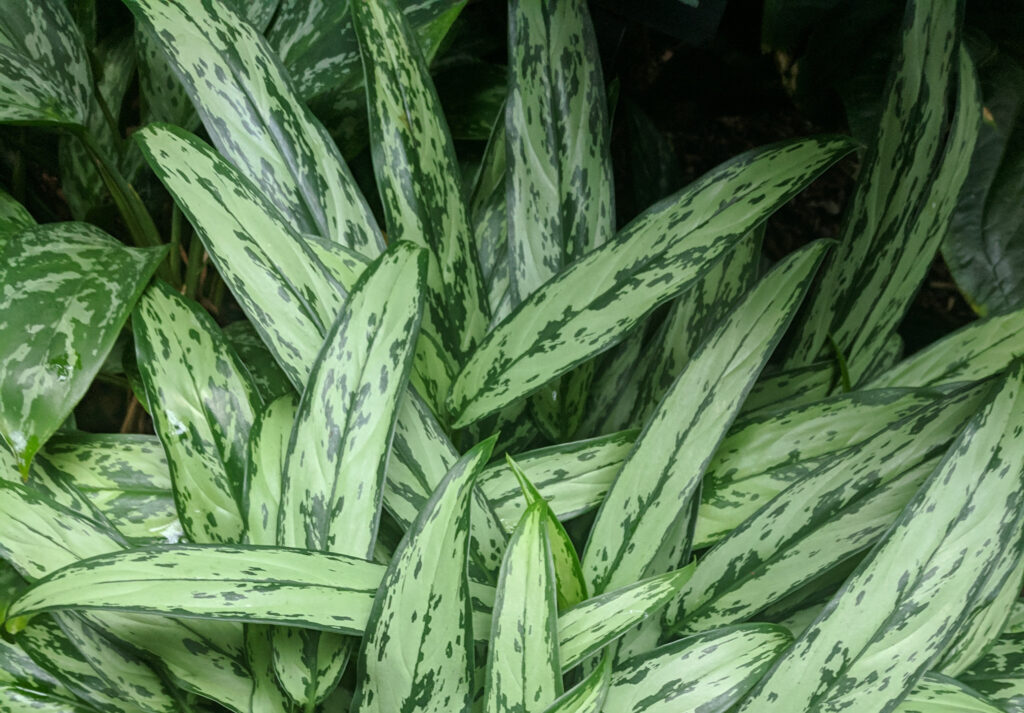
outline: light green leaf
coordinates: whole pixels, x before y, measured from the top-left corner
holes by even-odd
[[[879,429],[873,436],[824,459],[822,466],[800,478],[765,503],[700,560],[696,574],[668,611],[669,624],[690,631],[700,631],[745,619],[877,541],[886,532],[921,484],[935,468],[936,460],[983,403],[989,389],[987,385],[960,390]]]
[[[191,97],[214,144],[260,191],[295,231],[326,237],[372,256],[384,248],[382,239],[369,209],[338,150],[322,126],[299,99],[276,55],[255,29],[222,4],[207,0],[188,2],[181,0],[130,0],[126,3],[164,54]]]
[[[0,434],[17,457],[24,475],[35,453],[60,426],[83,395],[104,362],[141,291],[165,253],[165,249],[132,249],[124,246],[95,227],[81,223],[57,223],[31,228],[7,239],[0,250]]]
[[[492,619],[486,674],[484,713],[540,713],[562,693],[561,669],[559,664],[555,576],[548,539],[546,510],[542,500],[529,506],[509,540],[499,577]]]
[[[509,94],[506,102],[507,190],[509,257],[513,307],[517,305],[574,260],[609,240],[614,232],[614,209],[607,104],[596,40],[585,1],[548,2],[527,0],[509,4]]]
[[[65,477],[125,538],[146,542],[176,542],[182,533],[174,502],[170,475],[164,450],[156,437],[143,435],[75,433],[53,437],[38,455],[36,464],[55,478]]]
[[[386,464],[399,401],[405,390],[422,309],[421,294],[427,267],[423,250],[398,243],[366,270],[327,336],[312,371],[296,417],[283,472],[277,544],[370,558],[373,552]]]
[[[559,651],[563,670],[568,670],[619,637],[665,605],[681,588],[693,574],[694,566],[689,565],[682,569],[648,578],[591,598],[564,612],[559,619]]]
[[[273,651],[270,639],[270,627],[258,625],[245,625],[245,643],[246,655],[252,674],[253,686],[248,710],[252,713],[284,713],[289,710],[289,701],[278,683],[273,665]]]
[[[996,386],[991,401],[973,418],[880,544],[841,588],[820,617],[796,642],[740,708],[743,713],[830,711],[874,713],[892,709],[910,690],[938,657],[967,616],[1005,548],[1019,549],[1022,545],[1024,482],[1024,447],[1018,435],[1024,426],[1024,405],[1020,389],[1024,368],[1019,362]]]
[[[250,431],[259,400],[247,373],[214,320],[193,301],[188,300],[160,281],[142,295],[132,319],[138,365],[156,430],[164,446],[174,486],[175,500],[183,530],[193,542],[240,543],[246,525],[241,506],[244,491],[246,454]]]
[[[352,706],[353,712],[381,711],[389,713],[416,708],[421,711],[470,711],[473,679],[473,630],[466,570],[469,540],[469,505],[473,485],[493,446],[493,437],[470,450],[447,474],[398,547],[378,589],[360,651],[359,682]]]
[[[244,364],[253,384],[257,388],[264,406],[282,396],[293,393],[293,389],[287,376],[276,362],[273,355],[263,342],[256,328],[247,320],[243,319],[224,326],[223,333],[240,360]]]
[[[968,54],[960,45],[959,24],[963,7],[953,0],[928,3],[908,3],[901,38],[902,50],[897,54],[876,139],[864,159],[853,201],[846,217],[839,250],[820,281],[821,288],[795,338],[787,367],[804,366],[823,357],[832,338],[846,357],[854,386],[870,375],[920,285],[947,229],[970,163],[981,112],[976,76]],[[950,94],[956,103],[951,126],[948,109]]]
[[[606,653],[602,658],[600,663],[582,682],[566,693],[545,709],[543,713],[599,713],[603,708],[611,680],[611,657]]]
[[[374,165],[387,223],[389,242],[408,240],[430,250],[423,332],[427,338],[420,343],[417,373],[424,397],[440,412],[454,372],[481,339],[488,325],[489,307],[480,274],[452,140],[423,57],[408,26],[391,0],[350,4],[366,75]]]
[[[759,373],[770,356],[800,304],[828,245],[820,241],[782,261],[749,293],[710,336],[676,380],[640,436],[598,511],[583,558],[584,571],[593,591],[599,593],[658,572],[653,570],[656,561],[674,568],[690,555],[692,526],[677,524],[692,514],[699,499],[695,500],[704,471]],[[666,535],[678,527],[683,529],[677,541]]]
[[[782,144],[744,154],[717,168],[674,197],[660,203],[625,227],[614,239],[575,262],[531,296],[491,332],[471,356],[453,385],[449,403],[457,427],[468,424],[539,388],[553,376],[560,375],[615,343],[657,305],[678,293],[702,275],[736,241],[852,147],[847,138],[820,138]]]
[[[1000,637],[984,656],[959,676],[959,680],[983,694],[998,705],[1007,713],[1021,713],[1024,709],[1024,633],[1009,633]]]
[[[37,2],[4,3],[0,11],[0,122],[69,125],[84,125],[91,100],[92,82],[87,53],[80,34],[65,6],[60,0],[41,0]]]
[[[14,619],[60,609],[109,610],[137,614],[160,614],[189,618],[202,617],[258,623],[286,624],[361,635],[384,569],[381,565],[346,556],[282,548],[209,545],[172,545],[132,549],[77,562],[42,580],[13,604],[8,613],[8,629],[21,625]]]
[[[627,661],[614,671],[604,707],[606,711],[629,711],[635,713],[725,713],[763,676],[777,656],[791,642],[788,633],[780,627],[764,624],[753,624],[724,628],[668,644],[642,656]]]
[[[556,515],[519,466],[510,456],[506,455],[506,462],[518,481],[528,508],[537,506],[541,508],[545,525],[556,582],[558,611],[562,611],[582,602],[588,598],[587,586],[575,546]]]
[[[135,133],[148,162],[197,231],[220,274],[296,389],[302,390],[325,335],[344,301],[345,291],[329,275],[304,242],[257,187],[207,145],[178,128],[164,125],[151,125]]]
[[[840,371],[837,363],[833,360],[819,362],[806,366],[765,373],[751,391],[743,406],[743,413],[749,414],[762,411],[810,404],[828,397],[841,383]]]
[[[299,406],[299,397],[292,392],[278,398],[257,414],[250,432],[246,469],[247,490],[245,500],[245,509],[247,524],[246,536],[249,544],[268,546],[277,544],[281,491],[281,482],[291,434]]]
[[[933,673],[925,675],[917,685],[899,704],[894,710],[894,713],[1006,713],[997,708],[994,704],[960,682],[948,677]]]
[[[1014,358],[1024,352],[1024,308],[1007,314],[973,322],[917,352],[872,380],[866,388],[880,388],[890,386],[932,386],[963,381],[977,381],[1006,369]]]

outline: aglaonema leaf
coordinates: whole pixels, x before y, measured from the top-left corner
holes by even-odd
[[[509,540],[499,576],[492,618],[483,709],[487,713],[540,713],[562,693],[562,681],[557,644],[558,635],[555,576],[547,532],[546,509],[542,501],[529,506]]]
[[[225,5],[206,0],[197,3],[132,0],[126,4],[164,54],[191,97],[215,146],[248,178],[258,186],[263,197],[271,202],[294,230],[326,237],[372,256],[383,249],[382,238],[367,205],[333,141],[296,94],[281,63],[260,34]]]
[[[402,541],[385,574],[374,603],[360,651],[358,685],[351,709],[358,712],[411,710],[432,711],[469,711],[472,697],[473,630],[466,570],[469,541],[469,506],[473,485],[493,446],[493,438],[471,449],[447,474]]]
[[[895,713],[1005,713],[1007,709],[998,708],[995,701],[990,701],[968,686],[954,679],[930,672],[924,676],[918,684],[895,709]]]
[[[8,238],[0,250],[0,286],[4,287],[0,305],[0,433],[15,456],[24,475],[35,453],[60,426],[83,395],[104,362],[140,293],[165,253],[165,249],[129,249],[92,225],[80,223],[57,223],[31,228]]]
[[[985,654],[969,668],[958,676],[959,680],[987,697],[1009,713],[1020,713],[1024,708],[1024,653],[1024,632],[1004,633]]]
[[[607,654],[602,657],[601,661],[585,679],[545,709],[543,713],[599,713],[603,708],[611,680],[611,657]]]
[[[852,147],[847,139],[820,138],[782,144],[744,154],[713,170],[686,189],[640,216],[611,240],[568,267],[534,293],[488,335],[469,358],[452,387],[448,403],[457,427],[473,422],[540,388],[545,382],[610,347],[660,303],[678,293],[710,269],[716,257]]]
[[[1019,550],[1022,545],[1024,475],[1019,434],[1024,425],[1021,390],[1024,368],[1019,362],[995,385],[990,402],[973,418],[875,550],[850,577],[811,627],[801,635],[739,709],[744,713],[845,710],[865,713],[892,710],[941,654],[969,613],[973,602],[986,589],[986,579],[1007,548]]]

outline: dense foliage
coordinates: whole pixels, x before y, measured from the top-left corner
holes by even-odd
[[[1024,609],[1018,600],[1024,567],[1024,313],[1011,301],[964,286],[986,317],[905,358],[898,328],[938,249],[964,243],[977,185],[1014,186],[1008,167],[979,177],[994,142],[957,0],[909,1],[883,95],[863,145],[841,134],[794,139],[744,152],[635,216],[617,215],[610,145],[617,103],[605,80],[595,28],[584,0],[510,0],[506,65],[460,102],[438,98],[446,58],[469,73],[450,37],[465,1],[124,0],[135,24],[106,32],[95,2],[36,0],[0,4],[0,122],[21,126],[1,136],[56,138],[61,200],[75,221],[41,221],[49,200],[26,189],[23,164],[0,197],[0,653],[0,712],[379,711],[770,713],[1011,713],[1024,710]],[[814,239],[772,264],[761,254],[765,221],[779,208],[860,147],[860,172],[837,240]],[[97,383],[124,389],[156,433],[92,433],[72,412]],[[771,35],[785,2],[766,3],[766,39]],[[145,430],[131,410],[122,431]]]

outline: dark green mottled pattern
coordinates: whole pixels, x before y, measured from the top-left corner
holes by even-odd
[[[180,129],[165,125],[151,125],[135,134],[149,163],[197,231],[219,272],[295,387],[302,390],[326,332],[344,301],[344,290],[329,275],[305,243],[257,187],[207,145]]]
[[[540,713],[563,692],[558,650],[556,583],[547,530],[545,505],[540,501],[529,506],[509,539],[498,580],[489,644],[483,709],[485,713]]]
[[[358,684],[351,710],[360,713],[469,712],[473,686],[473,631],[466,567],[468,558],[470,502],[473,485],[493,446],[493,437],[470,450],[445,476],[398,547],[378,591],[360,650]]]
[[[110,610],[125,613],[161,614],[182,618],[204,618],[294,625],[343,633],[362,634],[372,601],[383,574],[383,565],[345,556],[281,548],[208,545],[170,545],[121,551],[77,562],[44,578],[10,607],[9,618],[29,616],[45,611],[68,609]]]
[[[505,123],[503,112],[492,128],[468,201],[468,208],[477,247],[477,253],[482,279],[487,290],[492,325],[501,321],[508,313],[512,307],[509,291],[509,273],[507,227],[507,210],[505,185],[507,169]]]
[[[276,362],[273,355],[263,342],[257,330],[248,320],[242,319],[227,325],[223,330],[224,335],[239,358],[246,368],[253,384],[258,390],[262,403],[266,405],[284,395],[294,393],[287,376]]]
[[[615,230],[607,106],[597,44],[584,0],[517,0],[509,4],[509,94],[506,102],[507,192],[508,232],[512,306],[517,305],[571,262],[610,239]]]
[[[690,555],[690,533],[684,531],[676,542],[667,542],[675,525],[695,510],[695,495],[715,448],[720,443],[746,395],[792,319],[829,244],[819,241],[780,262],[736,307],[725,321],[714,330],[673,384],[640,436],[598,511],[583,557],[585,575],[594,593],[625,585],[642,577],[679,566]]]
[[[182,534],[173,498],[170,473],[162,445],[156,437],[143,435],[74,433],[58,435],[51,439],[38,455],[36,464],[54,476],[67,478],[122,535],[131,540],[146,541],[175,542]]]
[[[370,558],[373,552],[386,464],[400,397],[404,393],[423,307],[421,293],[426,271],[426,252],[407,244],[397,244],[367,268],[335,322],[314,365],[296,417],[283,473],[277,544]]]
[[[0,123],[85,124],[91,99],[92,83],[88,57],[80,34],[65,6],[60,0],[40,0],[36,2],[5,2],[0,9]]]
[[[591,673],[580,683],[545,709],[543,713],[600,713],[603,707],[611,679],[611,656],[605,655]]]
[[[262,36],[227,7],[212,0],[130,0],[126,3],[160,48],[189,93],[215,146],[254,183],[295,230],[328,238],[373,256],[383,248],[382,238],[367,205],[338,150],[322,126],[299,99],[281,63]]]
[[[367,86],[374,165],[387,223],[389,242],[406,240],[431,250],[423,330],[427,340],[420,345],[421,358],[431,361],[418,371],[426,389],[424,396],[440,413],[452,374],[482,337],[488,325],[489,309],[476,257],[476,247],[462,193],[461,178],[450,134],[422,55],[406,22],[390,0],[355,3],[350,6],[359,40]],[[433,342],[433,353],[422,351]]]
[[[613,672],[604,710],[637,713],[725,713],[756,683],[791,640],[787,632],[780,627],[764,624],[750,624],[725,628],[665,645],[649,653],[625,662]]]
[[[1004,370],[1014,358],[1024,352],[1024,308],[1007,314],[973,322],[917,352],[870,382],[866,388],[877,388],[889,386],[920,386],[946,384],[962,381],[977,381]]]
[[[916,494],[881,543],[846,582],[825,608],[824,613],[797,641],[739,709],[743,713],[767,713],[776,711],[830,713],[884,713],[891,711],[935,661],[985,589],[988,576],[1006,548],[1020,549],[1024,525],[1024,441],[1020,437],[1024,427],[1023,365],[1019,362],[994,386],[991,400],[967,425],[924,486]]]
[[[894,713],[1020,713],[1019,709],[1012,707],[999,708],[995,705],[996,701],[1006,707],[1006,703],[997,698],[989,700],[960,681],[935,673],[929,673],[924,676],[913,690],[894,708]]]
[[[845,220],[840,248],[822,279],[821,288],[792,346],[788,366],[805,366],[825,355],[830,335],[845,353],[854,385],[870,371],[913,298],[947,230],[960,188],[967,173],[981,115],[976,77],[969,56],[960,47],[959,25],[963,3],[958,0],[910,1],[907,6],[900,45],[876,139],[865,157],[854,198]],[[948,113],[949,95],[957,102],[951,128]]]
[[[162,249],[129,249],[92,225],[80,223],[55,223],[28,229],[8,238],[0,250],[0,433],[19,460],[19,466],[25,474],[36,451],[59,427],[88,388],[113,345],[133,305],[166,250]]]
[[[259,399],[245,369],[212,318],[193,301],[185,299],[163,282],[156,282],[140,299],[132,320],[138,365],[156,429],[165,450],[174,486],[175,499],[184,533],[194,542],[240,543],[246,522],[242,512],[247,444]]]
[[[545,382],[611,346],[657,305],[681,291],[709,269],[714,261],[746,233],[852,147],[848,139],[832,137],[789,142],[744,154],[713,170],[686,189],[640,216],[609,242],[582,257],[533,294],[489,334],[469,359],[453,386],[449,404],[457,426],[468,424],[540,388]]]
[[[692,632],[739,621],[750,616],[877,541],[891,525],[923,481],[935,468],[937,458],[984,402],[988,386],[968,388],[921,407],[906,416],[879,428],[871,437],[826,457],[818,468],[797,477],[774,498],[769,498],[701,560],[695,575],[666,615],[670,624]]]
[[[597,438],[557,445],[516,455],[515,460],[529,475],[530,481],[561,521],[570,519],[598,505],[632,447],[637,435],[637,431],[626,431]],[[521,487],[509,465],[499,462],[487,468],[480,477],[480,487],[506,527],[512,528],[522,515],[528,503],[523,497]]]
[[[959,675],[959,679],[967,685],[982,693],[995,702],[1007,713],[1024,713],[1024,632],[1004,633],[987,652],[967,670]]]

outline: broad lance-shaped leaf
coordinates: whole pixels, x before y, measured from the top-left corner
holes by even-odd
[[[855,386],[871,374],[910,303],[946,233],[961,187],[966,177],[982,113],[973,65],[960,41],[961,4],[955,0],[942,0],[932,3],[907,3],[900,45],[888,86],[886,104],[875,140],[864,160],[861,177],[845,222],[839,248],[822,279],[821,286],[794,341],[787,366],[804,366],[822,357],[832,338],[847,360],[851,381]],[[955,104],[950,126],[948,109],[950,94]]]
[[[15,456],[24,475],[35,453],[68,417],[104,362],[140,293],[165,253],[165,248],[129,249],[95,227],[82,223],[55,223],[32,228],[8,238],[0,250],[0,433]]]
[[[551,1],[523,0],[509,3],[509,93],[506,101],[507,191],[509,257],[513,307],[518,304],[574,260],[610,239],[614,231],[614,207],[607,107],[597,45],[586,4],[583,0]]]
[[[170,474],[164,451],[157,437],[132,434],[99,434],[75,433],[53,437],[38,455],[34,465],[46,471],[54,478],[65,478],[101,512],[108,522],[126,538],[136,541],[175,542],[183,535],[174,502]]]
[[[292,392],[278,398],[257,414],[250,432],[246,469],[248,491],[245,498],[246,532],[248,544],[269,546],[277,544],[281,493],[281,482],[292,431],[299,405],[299,397]]]
[[[0,122],[71,125],[84,125],[91,99],[92,81],[87,53],[80,34],[64,4],[58,0],[43,0],[30,3],[5,3],[0,10]]]
[[[574,544],[560,521],[520,467],[510,456],[506,455],[506,462],[518,481],[528,509],[535,506],[541,509],[546,530],[555,577],[558,610],[562,611],[588,599],[587,586]]]
[[[193,542],[240,543],[246,525],[242,509],[248,436],[260,401],[245,369],[212,318],[193,301],[184,298],[164,283],[158,281],[142,295],[132,320],[138,366],[158,435],[163,443],[174,484],[175,499],[183,529]]]
[[[215,266],[297,390],[303,390],[312,364],[325,335],[344,302],[345,290],[331,277],[299,235],[264,196],[261,189],[196,137],[169,125],[150,125],[134,134],[148,162],[197,231]]]
[[[540,713],[562,693],[561,667],[559,663],[555,577],[548,538],[545,506],[542,501],[529,506],[509,540],[499,576],[493,613],[487,663],[484,702],[484,713]]]
[[[422,249],[399,243],[367,268],[325,339],[303,395],[290,440],[282,480],[278,544],[368,558],[372,556],[388,451],[393,433],[398,400],[404,393],[422,309],[421,293],[426,271],[426,256]]]
[[[490,456],[494,437],[472,448],[449,471],[399,545],[379,587],[362,642],[359,659],[358,685],[351,708],[355,711],[470,711],[473,686],[473,629],[466,572],[469,540],[469,505],[474,481]]]
[[[601,661],[585,679],[545,709],[543,713],[599,713],[603,708],[611,680],[611,656],[605,653]]]
[[[986,578],[1006,548],[1021,549],[1024,523],[1024,445],[1019,437],[1024,425],[1023,364],[1018,361],[993,390],[992,400],[974,417],[871,556],[862,563],[826,607],[821,617],[802,635],[739,709],[743,713],[834,711],[874,713],[894,707],[910,690],[940,654],[985,588]]]
[[[642,713],[726,713],[760,679],[791,640],[787,632],[780,627],[766,624],[751,624],[724,628],[671,643],[625,662],[614,671],[603,710]]]
[[[957,677],[960,681],[983,694],[1008,713],[1021,713],[1024,709],[1024,632],[1004,633],[986,653],[969,668]]]
[[[281,213],[293,230],[334,240],[373,257],[385,247],[374,218],[333,141],[296,94],[278,58],[258,32],[223,5],[209,0],[188,3],[181,0],[130,0],[126,4],[164,54],[189,93],[215,146],[240,170]]]
[[[793,317],[829,244],[820,241],[780,262],[738,305],[726,320],[709,337],[671,387],[637,441],[602,504],[592,528],[583,559],[584,572],[594,592],[603,592],[651,574],[664,546],[674,550],[664,561],[679,564],[688,556],[691,536],[685,530],[677,542],[668,542],[662,537],[692,510],[704,471],[753,383]]]
[[[985,385],[965,387],[884,427],[863,442],[852,445],[826,459],[821,467],[794,480],[792,484],[766,503],[701,558],[698,571],[666,613],[668,626],[698,631],[744,620],[876,542],[885,533],[925,479],[934,471],[937,458],[983,404],[991,386]]]
[[[581,258],[533,294],[489,334],[470,357],[452,387],[449,403],[457,427],[466,425],[505,406],[612,345],[657,306],[706,273],[718,256],[852,148],[848,139],[832,137],[789,142],[746,153],[714,169],[682,192],[649,210],[624,228],[614,239]]]
[[[398,403],[406,389],[423,307],[421,298],[426,270],[426,251],[398,242],[366,269],[327,336],[315,363],[296,416],[282,473],[277,539],[279,545],[371,558],[375,545],[388,455],[396,420]],[[307,662],[303,695],[287,683],[294,666],[276,662],[279,678],[296,701],[314,701],[326,696],[346,661],[350,642],[280,630],[273,633],[276,656],[286,660],[285,650],[291,648]],[[312,650],[319,651],[314,662],[308,658]]]
[[[1016,713],[1016,709],[1010,708],[1001,709],[995,705],[998,699],[990,700],[960,681],[935,673],[929,673],[924,676],[913,690],[894,708],[894,713],[1008,713]]]
[[[1007,314],[973,322],[922,349],[872,380],[865,388],[881,388],[891,386],[931,386],[962,381],[977,381],[1004,370],[1024,348],[1024,308]]]
[[[422,367],[417,371],[425,396],[440,414],[453,375],[486,332],[490,310],[479,271],[475,245],[462,192],[460,174],[450,134],[424,59],[405,21],[391,0],[349,4],[359,43],[366,79],[375,169],[391,242],[407,240],[430,250],[423,332],[426,340],[421,346]],[[423,349],[433,341],[435,347],[429,354]]]

